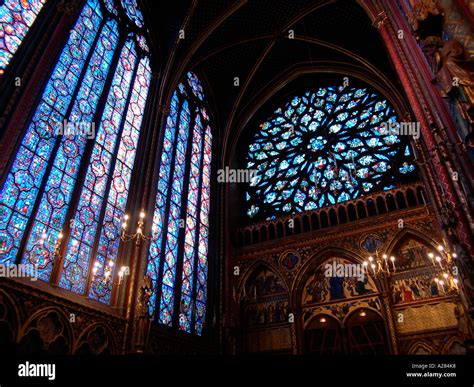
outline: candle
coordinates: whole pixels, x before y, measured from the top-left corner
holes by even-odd
[[[374,264],[371,265],[374,275],[376,274],[375,267],[376,269],[376,265]]]
[[[436,259],[436,260],[438,263],[441,269],[443,269],[443,267],[441,261],[441,257],[437,256]]]
[[[443,294],[445,294],[444,283],[444,281],[443,280],[439,280],[439,284],[441,285],[441,288],[443,292]]]
[[[396,269],[394,262],[395,262],[395,257],[393,256],[391,256],[390,259],[392,263],[393,270],[395,271]]]
[[[434,258],[434,254],[433,253],[429,253],[428,255],[429,257],[432,261],[433,266],[435,266]]]
[[[388,261],[388,257],[385,253],[383,256],[383,257],[385,264],[385,268],[386,266],[387,271],[389,271]]]

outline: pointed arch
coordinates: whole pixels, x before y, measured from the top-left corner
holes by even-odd
[[[423,241],[427,246],[431,246],[435,250],[439,243],[435,240],[422,233],[412,228],[406,227],[396,234],[387,246],[387,255],[391,255],[395,250],[403,241],[411,238]]]
[[[442,349],[441,353],[445,355],[453,355],[466,354],[466,349],[464,344],[461,338],[457,337],[452,337],[448,339],[448,340],[444,345]],[[456,345],[458,349],[454,352],[453,353],[453,349]]]
[[[315,270],[320,266],[328,259],[334,257],[345,259],[357,264],[363,265],[364,258],[357,254],[349,250],[342,248],[331,246],[327,246],[312,253],[311,257],[300,267],[291,285],[291,299],[293,305],[300,305],[301,297],[305,283],[314,270]],[[380,292],[377,282],[374,282],[378,292]]]
[[[277,323],[288,322],[288,313],[290,306],[288,288],[281,273],[266,262],[259,261],[247,270],[245,277],[239,287],[238,300],[240,315],[240,325],[249,327],[266,326]]]
[[[2,339],[8,338],[11,334],[10,340],[11,340],[10,344],[13,345],[17,342],[20,328],[21,325],[20,320],[20,315],[17,304],[11,296],[4,290],[0,288],[0,305],[3,305],[3,311],[0,307],[0,334],[5,334],[7,337],[2,335]],[[0,351],[3,353],[2,349],[8,351],[8,348],[1,348]]]
[[[117,351],[117,342],[115,336],[110,328],[106,325],[102,323],[94,323],[85,328],[75,342],[72,351],[73,354],[78,354],[82,355],[87,354],[104,354],[104,350],[108,350],[107,355],[116,355],[120,352]],[[96,335],[91,345],[91,335]],[[85,351],[82,354],[81,351]]]
[[[436,354],[436,351],[425,342],[423,341],[421,341],[413,343],[407,352],[408,355],[413,355],[417,354],[418,350],[422,349],[423,350],[427,352],[427,353],[424,354]]]
[[[290,298],[290,293],[288,284],[283,277],[279,271],[277,267],[272,264],[262,260],[257,260],[250,265],[244,272],[237,288],[237,292],[239,300],[242,295],[243,290],[246,284],[252,277],[254,275],[264,268],[270,271],[281,280],[284,285],[289,298]]]
[[[366,311],[370,310],[376,314],[381,318],[379,319],[385,320],[384,316],[382,315],[381,311],[377,310],[377,309],[367,305],[357,307],[347,313],[344,317],[342,321],[342,323],[345,327],[347,321],[351,316],[357,312]]]
[[[23,346],[26,352],[31,352],[30,344],[38,347],[32,351],[43,351],[47,352],[51,351],[58,354],[71,354],[74,341],[74,333],[69,321],[69,316],[66,315],[65,311],[57,307],[47,307],[34,313],[25,321],[20,329],[17,342],[20,353],[23,351]],[[50,348],[53,344],[53,349]]]

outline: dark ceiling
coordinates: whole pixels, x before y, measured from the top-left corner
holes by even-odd
[[[253,108],[258,105],[265,94],[270,96],[276,92],[274,85],[301,67],[311,68],[319,63],[354,65],[367,68],[393,82],[396,78],[378,33],[364,10],[353,0],[186,0],[170,1],[142,0],[144,15],[150,27],[150,37],[161,56],[161,73],[165,89],[176,85],[177,80],[188,70],[193,69],[200,77],[205,85],[221,133],[234,133],[235,127],[245,126],[248,121],[241,119]],[[185,39],[177,39],[180,29],[185,30]],[[234,87],[234,77],[240,77],[240,87]],[[295,39],[288,39],[289,29],[294,31]]]

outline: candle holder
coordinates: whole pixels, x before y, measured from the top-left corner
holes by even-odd
[[[129,219],[129,215],[125,213],[122,225],[122,229],[121,240],[124,242],[128,242],[134,240],[137,247],[143,241],[147,241],[151,239],[151,237],[144,234],[143,230],[145,215],[145,211],[140,211],[137,224],[137,229],[136,233],[128,235],[126,231],[128,227],[127,223]]]
[[[369,256],[367,261],[363,262],[364,267],[367,274],[371,274],[378,277],[388,277],[392,275],[392,274],[396,272],[395,260],[396,260],[394,256],[390,256],[389,258],[387,254],[382,254],[380,259],[378,250],[375,251],[375,256]]]
[[[434,267],[439,266],[440,270],[441,270],[440,275],[435,277],[434,280],[445,294],[454,290],[457,292],[459,290],[458,269],[456,261],[457,255],[441,245],[437,245],[437,251],[428,253],[428,257],[431,261]]]
[[[62,258],[60,253],[63,236],[62,230],[58,235],[58,239],[56,240],[54,248],[51,254],[48,249],[45,245],[48,238],[47,232],[43,232],[37,243],[46,251],[43,255],[45,259],[42,265],[45,266],[51,262],[53,268]],[[38,264],[38,260],[39,259],[35,258],[35,263]],[[47,250],[47,255],[45,254]]]
[[[118,273],[117,280],[115,281],[112,280],[112,272],[114,265],[114,261],[110,260],[103,270],[104,272],[102,276],[102,281],[106,286],[110,284],[113,286],[118,286],[122,285],[124,276],[127,271],[127,267],[123,266]],[[92,271],[94,277],[97,278],[99,272],[103,265],[97,260],[94,264]]]

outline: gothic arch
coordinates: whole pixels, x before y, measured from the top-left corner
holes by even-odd
[[[117,347],[117,343],[114,335],[110,329],[105,325],[101,323],[90,324],[80,335],[79,338],[75,341],[73,351],[74,354],[103,354],[114,355],[118,354]]]
[[[20,324],[19,312],[14,301],[5,291],[0,289],[0,339],[3,344],[7,346],[7,340],[9,340],[12,345],[17,342]]]
[[[244,288],[247,283],[252,276],[256,274],[261,270],[266,268],[278,277],[282,282],[285,288],[285,290],[288,296],[288,300],[291,301],[290,292],[288,285],[284,278],[281,274],[277,267],[270,263],[266,262],[262,260],[257,260],[246,269],[244,274],[239,284],[237,289],[238,299],[240,300]]]
[[[442,349],[441,353],[445,355],[457,354],[465,354],[465,348],[461,339],[457,337],[451,337],[445,344]],[[452,352],[453,348],[457,345],[464,350],[464,353],[462,352]]]
[[[258,262],[248,270],[239,290],[238,300],[238,304],[240,324],[251,329],[259,327],[266,327],[286,322],[288,318],[288,312],[291,308],[290,303],[290,298],[287,285],[279,271],[274,269],[266,263]]]
[[[372,70],[362,66],[348,63],[332,62],[320,62],[312,63],[303,62],[294,65],[282,72],[272,79],[258,95],[254,98],[249,106],[244,106],[245,112],[242,116],[236,119],[229,130],[225,132],[225,145],[223,155],[223,160],[225,165],[230,164],[235,161],[235,156],[239,151],[239,140],[245,133],[251,120],[262,110],[271,98],[281,92],[286,87],[299,78],[309,74],[316,76],[329,73],[352,77],[369,85],[392,104],[398,117],[403,117],[409,114],[409,105],[403,95],[401,95],[393,84],[382,75]],[[233,132],[235,136],[229,137],[230,132]],[[308,43],[314,43],[311,39]]]
[[[418,231],[414,229],[410,228],[403,228],[392,240],[388,245],[387,248],[388,255],[390,255],[399,244],[405,240],[410,238],[418,239],[422,241],[427,245],[432,247],[434,251],[439,244],[439,243]]]
[[[338,323],[340,329],[344,329],[344,325],[342,320],[335,315],[330,313],[326,311],[318,311],[306,321],[303,322],[303,330],[305,330],[318,318],[326,317],[326,316],[333,319],[334,320]]]
[[[309,319],[307,323],[304,324],[302,331],[303,340],[302,345],[302,351],[305,353],[312,353],[321,355],[326,354],[336,354],[343,353],[344,343],[343,345],[344,328],[339,318],[331,314],[324,312],[319,312]]]
[[[40,310],[35,313],[24,323],[19,331],[17,342],[21,353],[22,347],[26,348],[27,352],[51,352],[57,354],[70,354],[71,352],[74,340],[73,330],[69,322],[69,318],[64,311],[56,307],[49,307]]]
[[[305,283],[312,271],[325,262],[324,261],[333,256],[335,256],[346,259],[357,264],[363,264],[363,258],[359,255],[347,249],[330,246],[322,249],[312,254],[310,258],[303,264],[296,275],[291,287],[291,297],[292,305],[298,305],[301,300],[301,295]],[[377,289],[379,291],[378,286]]]
[[[427,353],[428,354],[435,354],[436,352],[435,350],[428,345],[423,341],[419,341],[419,342],[414,343],[409,349],[407,352],[408,355],[415,355],[418,350],[421,349],[425,350]]]
[[[341,323],[344,325],[342,326],[346,326],[347,320],[351,317],[356,313],[360,312],[364,310],[369,310],[373,312],[379,316],[381,320],[385,322],[385,318],[384,317],[380,311],[372,307],[368,306],[365,306],[361,307],[357,307],[351,311],[348,312],[344,317]]]
[[[347,314],[344,319],[344,325],[347,335],[347,347],[349,354],[385,354],[390,353],[390,347],[389,340],[390,334],[387,322],[380,312],[371,308],[364,308],[357,308]],[[363,316],[361,312],[364,312]]]

